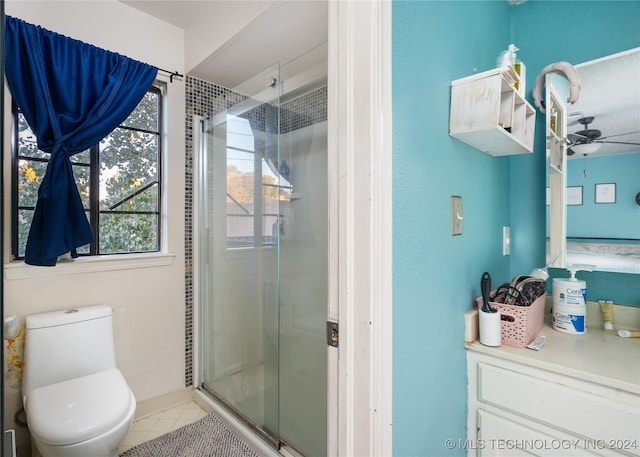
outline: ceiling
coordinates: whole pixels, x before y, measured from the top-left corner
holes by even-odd
[[[278,62],[283,65],[326,42],[328,30],[328,4],[327,0],[283,1],[273,1],[247,2],[247,16],[251,8],[254,12],[258,4],[266,5],[264,11],[231,36],[220,46],[193,68],[185,69],[189,75],[221,85],[228,88],[233,88],[267,68]],[[228,24],[238,22],[239,7],[240,1],[218,0],[195,1],[189,0],[119,0],[124,3],[157,18],[187,30],[202,23],[202,17],[215,15],[217,24],[225,23],[223,15],[228,16]],[[215,33],[216,27],[212,26],[211,34]]]
[[[123,3],[157,18],[186,30],[193,18],[197,16],[200,11],[204,6],[204,2],[198,1],[166,1],[144,0],[119,0]]]
[[[595,117],[588,129],[596,129],[601,131],[601,137],[605,142],[607,137],[612,141],[640,143],[640,89],[638,83],[640,79],[640,48],[577,65],[582,85],[578,102],[568,106],[567,132],[572,134],[585,128],[577,120],[586,117]],[[634,152],[640,152],[640,146],[603,143],[601,148],[591,156]],[[577,152],[570,158],[583,158]]]

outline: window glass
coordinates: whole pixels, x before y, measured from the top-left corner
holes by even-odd
[[[47,162],[42,162],[24,159],[18,161],[18,188],[19,202],[20,206],[31,206],[35,207],[38,189],[46,171]]]
[[[158,136],[154,134],[128,130],[119,128],[101,142],[100,167],[100,207],[101,211],[119,210],[155,211],[157,207],[158,159]]]
[[[70,160],[72,164],[90,164],[90,150],[88,150],[74,155],[70,157]]]
[[[22,113],[19,113],[18,118],[18,147],[21,155],[25,157],[36,158],[40,158],[48,160],[49,154],[43,152],[38,149],[36,137],[31,130]]]
[[[91,194],[90,189],[90,170],[89,166],[81,165],[73,165],[73,171],[76,184],[84,208],[89,209],[91,204],[90,203],[90,198]]]
[[[157,251],[159,242],[157,238],[158,230],[158,216],[153,214],[115,214],[102,214],[100,221],[100,251],[113,253],[142,252]]]
[[[157,132],[159,129],[160,107],[158,103],[158,93],[148,92],[137,107],[128,118],[123,122],[122,126],[138,129]]]

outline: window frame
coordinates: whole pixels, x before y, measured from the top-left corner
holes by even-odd
[[[78,252],[79,257],[92,258],[100,256],[140,255],[161,253],[163,248],[163,219],[165,215],[163,209],[164,203],[163,189],[164,171],[163,167],[164,131],[164,92],[160,83],[154,82],[147,90],[145,95],[151,92],[157,97],[157,130],[155,131],[126,126],[128,118],[120,125],[113,130],[123,129],[157,136],[157,199],[155,211],[106,211],[100,209],[100,142],[88,149],[90,158],[89,163],[76,161],[72,161],[72,168],[81,167],[89,167],[89,208],[84,207],[95,241],[89,245],[89,252]],[[100,217],[101,213],[112,214],[126,214],[155,215],[157,219],[157,233],[155,246],[154,250],[114,252],[99,252],[100,234]],[[13,260],[24,260],[24,255],[19,255],[19,231],[18,214],[21,209],[28,209],[35,210],[35,207],[20,207],[19,202],[19,176],[18,171],[20,160],[26,160],[43,163],[49,163],[49,158],[27,157],[19,157],[19,109],[12,99],[11,120],[12,124],[11,147],[11,255]],[[136,195],[135,191],[127,199]]]

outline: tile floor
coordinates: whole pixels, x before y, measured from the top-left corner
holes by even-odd
[[[132,447],[145,441],[149,440],[193,422],[203,417],[207,414],[197,403],[190,401],[151,415],[135,420],[132,425],[128,434],[120,445],[118,450],[121,453]]]

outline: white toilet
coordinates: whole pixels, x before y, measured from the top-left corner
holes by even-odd
[[[136,404],[135,398],[122,375],[116,367],[112,325],[112,311],[109,306],[97,305],[27,316],[24,357],[24,367],[22,387],[23,400],[32,442],[43,457],[114,457],[118,455],[118,447],[126,436],[134,416]]]

